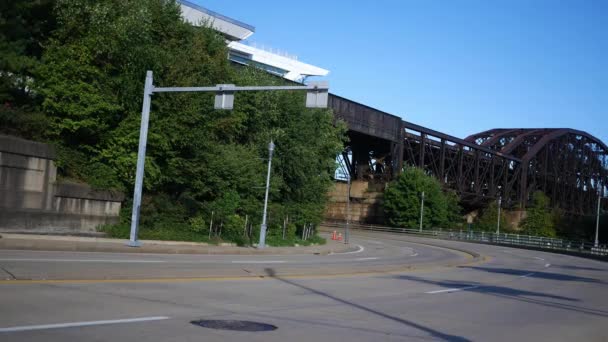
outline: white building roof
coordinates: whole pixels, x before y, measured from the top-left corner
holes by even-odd
[[[273,73],[279,73],[285,78],[292,81],[300,82],[309,76],[326,76],[329,72],[328,70],[309,64],[301,62],[292,58],[270,52],[238,42],[234,41],[228,44],[228,47],[233,51],[239,52],[236,56],[246,56],[257,65],[263,68],[265,65],[273,67],[272,70],[267,70]],[[234,59],[232,54],[231,60],[237,62],[241,62]]]
[[[291,81],[302,82],[309,76],[326,76],[330,71],[316,66],[301,62],[296,59],[238,42],[251,36],[256,29],[252,26],[212,11],[189,1],[183,0],[179,0],[179,2],[184,20],[196,26],[200,25],[204,23],[209,23],[211,27],[220,32],[229,40],[228,46],[230,50],[230,60],[237,63],[259,67],[273,74],[281,76]]]
[[[212,11],[189,1],[183,0],[179,0],[183,19],[195,26],[201,25],[203,23],[210,23],[211,27],[225,35],[230,40],[242,40],[247,38],[253,34],[256,29],[252,26]]]

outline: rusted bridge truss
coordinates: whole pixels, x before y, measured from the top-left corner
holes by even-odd
[[[574,214],[590,214],[594,212],[598,194],[608,186],[608,147],[601,141],[585,132],[569,129],[492,129],[462,139],[405,121],[398,117],[335,95],[330,95],[329,102],[336,118],[344,120],[348,124],[350,140],[348,146],[352,153],[351,158],[343,157],[346,167],[353,178],[385,181],[394,178],[405,166],[418,166],[435,177],[446,186],[458,192],[464,205],[474,209],[500,196],[506,206],[521,207],[528,205],[534,192],[538,190],[543,191],[551,200],[552,206]]]

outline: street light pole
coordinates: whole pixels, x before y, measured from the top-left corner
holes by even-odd
[[[126,245],[133,247],[137,247],[141,246],[141,242],[137,239],[138,233],[144,174],[145,158],[151,101],[151,96],[155,93],[194,92],[216,92],[214,108],[222,110],[229,110],[233,109],[234,99],[234,93],[241,91],[283,91],[304,90],[307,92],[306,99],[306,108],[327,108],[328,98],[328,86],[326,82],[312,82],[308,85],[296,86],[236,86],[232,84],[219,84],[215,86],[203,87],[155,87],[153,84],[153,73],[149,69],[146,74],[142,111],[137,162],[136,176],[134,190],[130,238]],[[270,172],[270,162],[269,164],[269,174]],[[266,196],[268,198],[268,188]]]
[[[347,198],[346,215],[346,219],[345,234],[344,243],[347,244],[349,243],[349,236],[350,206],[351,185],[351,180],[350,169],[349,171],[347,181]]]
[[[273,153],[275,146],[272,140],[271,140],[268,146],[269,155],[268,164],[267,178],[266,183],[265,197],[263,213],[263,218],[261,226],[259,243],[257,248],[265,248],[265,242],[267,227],[267,209],[269,193],[270,183],[271,169],[271,165]]]
[[[152,71],[147,71],[146,75],[143,100],[138,153],[133,201],[130,238],[126,245],[133,247],[138,247],[142,245],[137,239],[138,228],[140,216],[140,208],[141,204],[143,183],[147,138],[151,100],[153,89],[153,76]]]
[[[501,195],[498,199],[498,208],[497,223],[497,227],[496,234],[499,235],[500,231],[500,222],[501,208],[502,198]]]
[[[421,195],[421,201],[420,218],[420,224],[419,231],[422,232],[423,224],[423,220],[424,202],[425,195],[424,190]]]

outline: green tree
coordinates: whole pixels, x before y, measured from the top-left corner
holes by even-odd
[[[531,206],[527,208],[527,215],[521,224],[522,232],[527,235],[543,236],[550,237],[555,237],[556,235],[554,215],[552,213],[549,207],[550,201],[546,195],[540,191],[536,191],[533,195]]]
[[[414,228],[419,226],[421,199],[421,193],[425,192],[424,205],[424,214],[423,227],[430,228],[443,228],[450,227],[458,223],[451,221],[458,217],[459,208],[457,202],[457,198],[452,194],[447,194],[443,192],[441,185],[434,177],[426,175],[423,170],[416,168],[407,168],[398,178],[389,185],[384,194],[384,207],[386,217],[390,225],[402,227]]]
[[[129,194],[133,186],[138,142],[143,84],[146,70],[153,70],[155,86],[184,86],[232,83],[239,85],[284,85],[286,81],[251,67],[233,68],[226,57],[228,53],[224,38],[208,26],[195,27],[182,21],[179,5],[173,0],[56,0],[50,14],[57,24],[40,54],[39,65],[33,74],[33,88],[40,98],[39,107],[49,122],[44,134],[58,146],[61,176],[87,182],[98,187],[121,189]],[[304,108],[304,94],[300,92],[249,92],[236,95],[234,111],[213,110],[213,94],[156,94],[153,98],[146,159],[141,224],[143,233],[147,229],[160,231],[162,227],[177,227],[188,234],[201,231],[202,223],[209,222],[212,210],[224,220],[227,236],[231,226],[238,227],[247,215],[251,223],[258,225],[263,201],[268,141],[273,138],[276,145],[271,182],[270,202],[292,218],[295,225],[320,222],[335,167],[335,157],[343,147],[345,128],[341,123],[336,124],[330,110]],[[128,225],[130,216],[124,215],[123,226]],[[130,211],[129,205],[125,205],[123,211]],[[283,218],[270,217],[278,222]]]
[[[462,213],[462,208],[460,205],[460,199],[456,192],[452,190],[446,190],[444,193],[446,199],[447,209],[447,222],[449,228],[453,227],[455,228],[462,227],[464,223],[464,219]]]
[[[496,201],[493,201],[488,204],[488,206],[482,210],[482,213],[476,221],[474,225],[475,229],[491,232],[495,232],[497,228],[498,214],[498,206]],[[501,210],[500,221],[500,226],[501,232],[510,231],[513,229],[508,222],[505,214],[504,210]]]
[[[39,111],[38,107],[41,97],[32,90],[32,82],[39,66],[44,47],[56,24],[52,11],[54,0],[21,0],[19,1],[0,1],[0,132],[39,140],[43,139],[48,123],[44,114]]]

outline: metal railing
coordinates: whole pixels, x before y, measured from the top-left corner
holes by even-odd
[[[591,242],[567,240],[566,239],[504,233],[497,234],[490,232],[466,230],[424,229],[422,231],[415,229],[350,223],[348,228],[352,229],[385,232],[406,234],[450,240],[457,240],[481,243],[515,246],[586,254],[598,256],[608,256],[608,246],[604,245],[597,247]],[[344,222],[325,222],[322,226],[334,229],[344,229]]]

